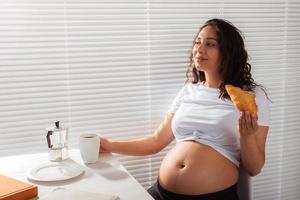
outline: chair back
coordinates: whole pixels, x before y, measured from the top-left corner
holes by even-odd
[[[239,172],[239,179],[237,184],[238,195],[240,200],[251,200],[251,178],[250,176],[243,167],[244,166],[240,165]]]

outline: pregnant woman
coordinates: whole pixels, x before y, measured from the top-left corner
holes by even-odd
[[[161,164],[157,182],[147,190],[156,200],[203,200],[207,199],[222,200],[237,200],[237,185],[239,168],[241,164],[251,176],[257,175],[261,170],[265,161],[265,144],[269,126],[269,102],[264,88],[253,80],[251,73],[251,66],[248,62],[248,55],[245,49],[244,42],[239,30],[228,21],[221,19],[210,19],[202,26],[194,41],[190,57],[190,65],[187,70],[188,81],[178,93],[168,111],[165,118],[153,134],[141,139],[126,141],[111,141],[105,138],[100,138],[101,146],[100,152],[110,152],[129,155],[140,156],[158,153],[175,138],[176,144],[167,154]],[[226,83],[256,94],[257,116],[247,111],[241,113],[233,104],[225,88]]]

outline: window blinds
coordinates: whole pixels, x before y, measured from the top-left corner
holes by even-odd
[[[300,1],[288,1],[286,17],[287,20],[286,25],[285,43],[286,47],[285,72],[285,94],[284,127],[283,131],[282,158],[281,164],[282,180],[281,199],[286,199],[291,200],[300,198],[300,173],[299,169],[300,163],[300,156],[299,154],[300,150],[299,146],[300,142],[299,132],[300,128],[299,122],[300,116],[298,110],[300,99],[300,88],[299,90],[300,82],[300,72],[299,68],[300,58]]]
[[[271,126],[266,147],[267,155],[266,165],[260,175],[252,179],[252,199],[266,200],[283,199],[299,199],[300,174],[297,168],[300,164],[299,147],[299,115],[296,111],[299,104],[299,71],[298,67],[299,59],[300,6],[298,1],[268,0],[243,1],[233,0],[222,1],[174,0],[87,0],[1,0],[0,6],[0,156],[41,151],[46,151],[45,128],[58,119],[70,128],[70,145],[76,148],[78,134],[85,132],[97,133],[112,139],[125,139],[138,138],[152,133],[164,117],[173,98],[185,81],[185,73],[193,38],[201,26],[208,18],[219,17],[230,20],[243,31],[252,66],[254,78],[268,89],[271,100]],[[120,160],[141,184],[146,188],[156,180],[161,160],[174,143],[158,154],[144,157],[119,156]]]
[[[111,0],[107,1],[66,1],[57,0],[26,1],[1,1],[0,10],[0,33],[1,51],[0,55],[1,65],[0,82],[1,114],[0,156],[17,153],[47,151],[45,128],[58,119],[66,126],[70,128],[70,147],[77,147],[77,138],[80,133],[97,133],[112,139],[116,138],[123,139],[142,137],[150,133],[149,53],[147,26],[147,6],[146,1],[137,0],[123,2]],[[146,177],[150,163],[147,158],[130,158],[126,157],[124,162],[137,178],[139,173]]]

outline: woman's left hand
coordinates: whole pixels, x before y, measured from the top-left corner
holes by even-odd
[[[240,134],[240,136],[249,136],[254,134],[258,129],[257,116],[251,114],[250,112],[246,111],[244,112],[242,112],[239,118],[239,123],[238,130]]]

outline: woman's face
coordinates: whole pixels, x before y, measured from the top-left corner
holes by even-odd
[[[219,68],[221,60],[221,55],[219,49],[219,47],[217,35],[215,29],[211,26],[206,26],[201,30],[196,39],[192,51],[193,59],[195,66],[198,71],[202,71],[206,73],[218,73]]]

